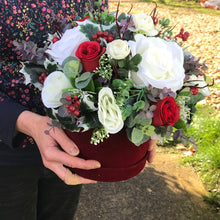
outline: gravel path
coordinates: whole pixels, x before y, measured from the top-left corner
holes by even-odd
[[[83,186],[79,204],[74,220],[219,220],[220,216],[210,207],[203,201],[202,195],[206,195],[207,193],[197,175],[188,167],[180,166],[178,160],[180,159],[178,154],[157,153],[154,163],[149,165],[136,177],[126,181],[115,183],[100,183]]]

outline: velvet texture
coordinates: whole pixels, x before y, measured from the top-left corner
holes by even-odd
[[[82,132],[84,133],[72,132],[66,130],[67,135],[73,140],[80,149],[80,153],[79,157],[86,159],[93,159],[98,161],[101,163],[102,167],[98,169],[90,170],[85,170],[70,168],[71,171],[83,177],[94,180],[106,182],[115,182],[125,180],[133,177],[140,173],[145,166],[146,161],[148,156],[147,152],[149,145],[149,141],[143,144],[138,147],[128,140],[127,136],[125,131],[123,130],[111,136],[103,142],[97,145],[91,145],[90,142],[92,131]]]

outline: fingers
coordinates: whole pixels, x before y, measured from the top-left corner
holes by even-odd
[[[100,168],[101,166],[101,165],[98,161],[92,160],[87,160],[83,159],[73,156],[68,155],[66,152],[60,150],[59,148],[53,146],[47,148],[47,152],[44,153],[44,158],[48,163],[53,162],[59,163],[65,165],[69,167],[83,169],[87,170],[92,169]]]
[[[157,144],[157,140],[151,140],[149,145],[148,152],[148,156],[147,161],[150,163],[152,163],[156,153]]]
[[[152,140],[151,138],[149,146],[148,151],[152,151],[156,146],[157,148],[157,140],[156,139]]]
[[[74,174],[68,169],[66,169],[66,172],[64,182],[68,185],[73,185],[84,184],[95,183],[98,181],[91,180],[81,177],[76,174]]]
[[[79,150],[75,143],[70,139],[62,129],[56,128],[54,133],[52,130],[50,134],[62,148],[64,151],[70,155],[71,155],[75,156],[79,154]]]
[[[149,152],[147,160],[149,163],[152,163],[156,153],[156,147],[155,147],[150,151]]]

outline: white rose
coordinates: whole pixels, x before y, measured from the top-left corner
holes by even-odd
[[[65,58],[66,58],[69,56],[75,56],[75,53],[78,47],[81,43],[89,40],[84,34],[80,32],[80,28],[78,27],[74,27],[76,28],[66,30],[61,39],[56,42],[53,44],[51,49],[46,50],[47,55],[48,54],[56,61],[61,65]]]
[[[174,92],[181,88],[182,88],[185,75],[185,71],[183,65],[184,61],[184,57],[183,52],[179,45],[174,42],[168,42],[162,39],[158,38],[150,37],[146,37],[138,33],[135,37],[135,41],[128,41],[133,56],[139,53],[142,57],[142,61],[138,66],[139,70],[135,74],[134,72],[130,73],[130,77],[133,82],[138,86],[148,86],[149,84],[157,88],[162,89],[165,87],[170,88]]]
[[[123,59],[128,56],[130,52],[130,47],[129,49],[128,43],[129,42],[125,41],[118,39],[119,40],[115,40],[107,44],[106,53],[112,57],[114,59],[119,60]]]
[[[60,101],[60,100],[62,96],[62,90],[67,88],[71,88],[72,87],[69,80],[64,74],[64,73],[60,71],[56,71],[49,74],[44,83],[44,86],[41,93],[43,104],[48,108],[54,108],[58,107],[63,104]]]
[[[114,96],[111,89],[106,87],[105,87],[100,90],[98,100],[98,114],[99,120],[102,124],[107,132],[113,134],[117,133],[118,132],[123,128],[124,124],[121,113],[120,109],[116,103],[115,100]]]
[[[155,29],[155,26],[153,20],[151,16],[147,15],[144,13],[137,13],[132,16],[133,23],[134,21],[135,28],[134,32],[137,32],[145,34],[147,36],[154,36],[158,34],[158,30]]]

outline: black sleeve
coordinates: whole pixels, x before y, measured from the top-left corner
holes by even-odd
[[[11,99],[4,95],[0,93],[0,141],[1,139],[4,143],[10,147],[12,147],[12,144],[13,138],[15,134],[15,127],[16,121],[19,115],[25,110],[28,110],[25,107],[17,103]]]

